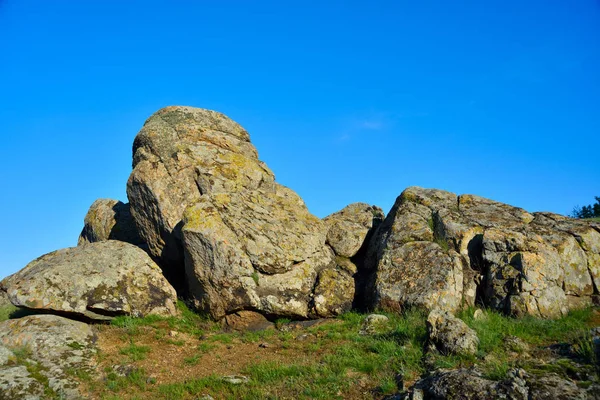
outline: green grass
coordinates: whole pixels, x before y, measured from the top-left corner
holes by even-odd
[[[571,312],[558,320],[547,320],[530,317],[515,319],[486,309],[483,318],[475,320],[473,316],[475,309],[471,308],[457,314],[479,335],[480,344],[476,355],[447,355],[425,352],[427,337],[426,321],[427,313],[418,309],[407,309],[402,314],[384,313],[390,321],[379,327],[376,333],[369,335],[359,334],[366,315],[355,312],[345,313],[332,322],[304,329],[287,331],[273,330],[238,333],[211,333],[185,351],[180,368],[191,368],[206,359],[219,360],[220,355],[213,352],[241,344],[256,344],[264,342],[284,353],[297,354],[297,357],[275,361],[264,361],[242,367],[238,373],[250,378],[248,383],[236,385],[225,382],[218,376],[204,376],[182,382],[158,385],[152,385],[140,379],[111,377],[107,384],[112,393],[142,394],[139,398],[176,399],[189,399],[198,398],[208,394],[216,398],[235,399],[271,399],[286,398],[309,399],[339,399],[352,397],[353,390],[367,382],[365,389],[379,397],[396,393],[399,379],[409,385],[434,368],[453,368],[477,366],[487,378],[501,381],[512,367],[519,366],[532,373],[556,372],[563,376],[576,376],[579,364],[565,358],[544,363],[522,357],[525,350],[508,349],[505,339],[508,335],[518,337],[529,346],[528,352],[546,352],[549,345],[555,343],[572,343],[578,356],[588,369],[597,362],[591,338],[585,335],[595,315],[592,309]],[[157,330],[163,330],[166,319],[157,320],[139,319],[122,319],[113,324],[121,328],[139,327],[147,323]],[[182,314],[181,318],[187,318],[186,322],[172,322],[193,333],[198,329],[215,329],[201,318]],[[130,344],[119,351],[133,360],[144,358],[147,353],[146,347],[137,345],[129,337]],[[309,337],[301,341],[295,339],[301,334]],[[281,327],[289,321],[281,320],[276,325]]]
[[[132,361],[137,361],[144,360],[147,356],[150,351],[150,346],[136,345],[135,343],[131,342],[128,346],[120,349],[120,354],[128,356]]]
[[[494,356],[480,364],[486,376],[492,379],[502,379],[510,368],[519,364],[519,359],[515,360],[503,340],[509,336],[514,336],[527,343],[532,350],[554,343],[575,343],[577,349],[577,342],[582,353],[582,357],[590,362],[594,362],[591,353],[589,340],[584,339],[589,331],[588,321],[592,319],[593,309],[575,310],[559,319],[542,319],[530,316],[519,318],[508,317],[491,310],[487,310],[484,317],[477,320],[473,319],[474,308],[470,308],[459,313],[458,316],[466,322],[471,328],[475,330],[480,340],[477,356],[480,360],[490,354]],[[454,365],[469,363],[465,356],[456,357]],[[527,367],[526,363],[520,363],[520,366]]]
[[[119,392],[133,385],[138,389],[143,391],[147,390],[149,385],[153,385],[155,381],[148,377],[144,369],[133,369],[130,373],[125,376],[120,376],[113,372],[109,372],[106,376],[106,388],[113,392]]]
[[[474,308],[470,308],[457,315],[476,331],[480,341],[479,351],[487,353],[499,350],[503,344],[503,339],[507,336],[515,336],[532,345],[542,345],[554,342],[572,342],[588,331],[586,322],[590,320],[593,313],[592,309],[575,310],[560,319],[542,319],[530,316],[519,318],[511,318],[491,310],[486,311],[484,318],[477,320],[473,319]]]
[[[0,321],[4,321],[10,319],[13,313],[19,309],[15,306],[11,304],[7,304],[0,307]]]
[[[169,329],[187,333],[196,336],[200,336],[204,334],[207,329],[212,330],[218,329],[218,324],[210,321],[206,316],[200,315],[190,310],[184,302],[180,300],[176,303],[179,315],[172,317],[165,317],[154,315],[150,315],[145,317],[139,318],[128,316],[120,316],[115,318],[111,321],[111,325],[123,328],[129,335],[134,336],[139,333],[138,327],[158,327],[165,324]]]

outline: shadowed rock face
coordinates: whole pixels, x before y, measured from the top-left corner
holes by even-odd
[[[75,371],[92,373],[96,366],[94,357],[96,337],[91,327],[83,323],[52,315],[35,315],[0,323],[0,399],[31,399],[48,398],[50,393],[56,398],[71,399],[80,399],[84,397],[78,389],[79,383],[69,374]],[[28,363],[37,365],[36,369],[43,379],[29,372],[27,368]]]
[[[110,199],[97,199],[90,207],[84,219],[84,227],[78,239],[78,245],[109,240],[116,240],[138,245],[143,245],[143,241],[139,235],[136,227],[130,212],[130,206],[119,201]]]
[[[323,220],[327,227],[327,242],[332,248],[337,256],[351,258],[357,254],[363,245],[367,236],[372,229],[382,222],[385,216],[383,212],[379,207],[373,206],[363,203],[354,203],[347,206],[341,210],[328,216]]]
[[[120,315],[144,316],[150,314],[169,316],[176,314],[175,304],[177,299],[175,291],[162,275],[160,269],[143,250],[130,244],[111,240],[59,250],[45,255],[33,261],[20,271],[4,280],[1,285],[14,305],[27,308],[59,313],[76,317],[97,320],[104,320]]]
[[[416,305],[453,311],[463,304],[473,304],[476,299],[496,309],[515,315],[529,314],[545,317],[556,317],[571,309],[591,304],[592,295],[598,294],[598,281],[600,277],[600,234],[597,225],[548,213],[529,213],[521,209],[472,195],[458,195],[438,190],[413,187],[405,190],[398,198],[387,218],[374,235],[369,245],[366,268],[373,273],[369,288],[373,305],[398,307]]]

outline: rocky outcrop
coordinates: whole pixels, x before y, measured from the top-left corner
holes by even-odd
[[[131,206],[131,211],[141,236],[148,244],[150,253],[159,260],[168,279],[178,285],[184,286],[184,257],[181,234],[182,220],[185,209],[200,200],[202,195],[224,194],[273,187],[274,181],[273,173],[261,162],[248,134],[240,125],[218,112],[188,107],[166,107],[152,115],[135,138],[133,146],[133,169],[127,184],[127,193]]]
[[[430,344],[443,354],[476,354],[479,343],[479,339],[475,331],[470,328],[461,320],[446,312],[435,310],[429,313],[427,320],[428,338]]]
[[[227,314],[241,310],[257,310],[264,314],[307,319],[311,313],[310,305],[319,270],[335,265],[333,253],[325,244],[325,232],[323,224],[308,212],[297,195],[288,189],[277,185],[275,192],[257,190],[240,193],[205,196],[184,214],[183,236],[186,255],[186,269],[190,294],[198,307],[207,311],[215,318],[221,318]]]
[[[91,327],[83,323],[52,315],[35,315],[0,323],[0,399],[35,399],[46,398],[79,399],[84,398],[79,388],[78,380],[74,378],[74,374],[92,374],[96,365],[94,359],[96,338]]]
[[[519,315],[528,314],[546,317],[554,317],[565,313],[570,309],[591,304],[592,296],[598,293],[597,282],[600,276],[600,234],[598,228],[592,224],[548,213],[529,213],[521,209],[472,195],[457,195],[445,191],[413,187],[405,190],[371,240],[366,268],[373,273],[370,286],[373,306],[397,308],[414,305],[452,311],[464,304],[473,305],[477,297],[487,305],[510,314]]]
[[[110,319],[115,316],[122,315],[142,316],[153,314],[168,316],[176,314],[176,293],[163,276],[160,269],[142,249],[127,243],[109,240],[60,250],[44,255],[28,264],[25,268],[4,280],[1,285],[14,305],[39,310],[95,320]]]
[[[151,116],[134,141],[134,168],[127,187],[133,217],[152,255],[159,258],[166,276],[172,281],[184,283],[186,292],[197,308],[204,310],[217,319],[242,310],[257,311],[265,315],[307,318],[314,316],[331,316],[347,309],[353,298],[353,291],[331,293],[330,277],[337,271],[333,253],[325,243],[327,231],[325,224],[309,212],[300,197],[288,188],[275,183],[273,174],[260,160],[247,132],[240,126],[220,113],[186,107],[167,107]],[[345,290],[353,287],[346,282],[341,287]],[[185,278],[181,274],[184,266]]]
[[[110,199],[99,199],[94,201],[87,213],[84,220],[84,227],[78,239],[78,245],[109,240],[116,240],[138,245],[143,245],[143,241],[140,237],[130,212],[130,206],[119,201]]]

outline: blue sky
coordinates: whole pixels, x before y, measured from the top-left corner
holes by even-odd
[[[575,205],[591,204],[600,191],[600,2],[596,0],[460,1],[251,1],[66,1],[0,0],[0,213],[0,277],[16,271],[47,251],[75,245],[88,207],[98,197],[126,200],[125,185],[131,169],[131,144],[147,116],[166,105],[188,105],[221,111],[243,125],[279,182],[297,191],[320,218],[357,200],[381,206],[387,212],[400,191],[412,185],[476,194],[536,211],[570,212]]]

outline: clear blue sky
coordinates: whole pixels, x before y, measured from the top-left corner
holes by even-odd
[[[320,218],[358,200],[381,206],[387,213],[398,193],[412,185],[476,194],[536,211],[570,212],[575,205],[591,204],[600,190],[600,4],[598,0],[374,1],[134,1],[0,0],[0,277],[16,271],[36,257],[52,250],[75,245],[88,207],[98,197],[126,200],[125,185],[131,169],[131,143],[147,116],[166,105],[188,105],[221,111],[243,125],[279,182],[297,191]]]

